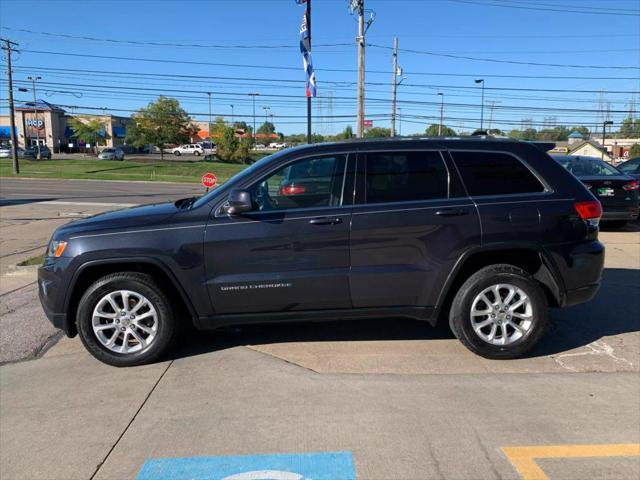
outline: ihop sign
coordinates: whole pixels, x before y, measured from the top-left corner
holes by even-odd
[[[44,121],[41,119],[26,119],[25,123],[27,127],[34,128],[40,130],[44,128]]]

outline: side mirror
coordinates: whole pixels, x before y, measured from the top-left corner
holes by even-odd
[[[227,205],[223,208],[228,215],[239,215],[245,212],[251,211],[253,208],[250,192],[245,190],[231,190],[229,194],[228,201]]]

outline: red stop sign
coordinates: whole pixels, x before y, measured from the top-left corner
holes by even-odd
[[[211,188],[215,186],[217,182],[217,177],[212,173],[205,173],[202,177],[202,185],[207,188]]]

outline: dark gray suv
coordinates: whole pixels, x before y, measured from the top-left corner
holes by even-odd
[[[167,349],[179,325],[190,322],[202,330],[237,324],[408,316],[432,324],[444,320],[467,348],[487,358],[505,359],[521,356],[536,344],[545,331],[548,307],[563,307],[590,300],[598,290],[604,259],[604,247],[598,240],[598,222],[602,212],[599,202],[576,178],[533,143],[488,138],[394,139],[313,145],[284,150],[259,161],[208,195],[107,213],[61,226],[53,235],[38,281],[41,301],[48,318],[69,336],[79,335],[89,351],[101,361],[120,366],[140,364],[158,359]]]

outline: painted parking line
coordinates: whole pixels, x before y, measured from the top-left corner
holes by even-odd
[[[522,477],[523,480],[549,480],[549,478],[537,463],[535,459],[564,458],[610,457],[631,457],[640,456],[640,444],[596,444],[592,445],[574,445],[540,446],[506,447],[501,448],[503,452],[511,462]]]
[[[197,480],[355,480],[355,468],[351,452],[319,452],[317,453],[280,454],[241,456],[225,456],[147,459],[135,480],[180,480],[184,479]]]

